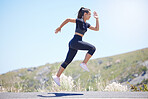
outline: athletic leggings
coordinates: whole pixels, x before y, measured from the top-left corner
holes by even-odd
[[[88,54],[93,55],[96,49],[94,46],[86,42],[82,41],[82,37],[78,35],[74,35],[73,39],[69,42],[69,50],[66,57],[65,61],[60,65],[65,69],[70,62],[71,64],[71,62],[75,56],[78,50],[88,50]]]

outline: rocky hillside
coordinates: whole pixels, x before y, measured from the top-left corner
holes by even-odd
[[[144,48],[146,49],[143,49],[131,52],[113,56],[101,58],[93,59],[88,62],[88,67],[90,70],[90,72],[83,71],[79,65],[82,61],[75,61],[70,64],[64,72],[64,77],[69,80],[70,78],[70,81],[66,82],[71,85],[69,86],[65,85],[59,88],[53,82],[51,76],[55,74],[57,72],[61,62],[52,64],[47,64],[37,67],[27,68],[16,70],[3,74],[0,75],[0,91],[24,92],[33,91],[83,91],[87,91],[91,90],[96,91],[102,91],[104,87],[108,84],[113,82],[117,82],[123,84],[127,84],[127,82],[129,82],[134,85],[141,85],[144,83],[148,85],[148,48]]]

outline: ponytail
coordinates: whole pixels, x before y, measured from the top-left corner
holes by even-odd
[[[77,19],[78,18],[82,18],[82,17],[84,14],[85,11],[87,13],[91,10],[83,7],[81,7],[78,13]]]

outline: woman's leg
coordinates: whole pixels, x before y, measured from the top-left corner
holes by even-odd
[[[57,74],[57,77],[61,77],[60,76],[65,69],[66,69],[67,65],[69,65],[75,56],[77,52],[77,50],[71,48],[70,47],[65,60],[61,65]]]
[[[87,53],[86,52],[85,60],[84,58],[83,63],[85,63],[86,64],[91,57],[93,55],[91,55]]]
[[[86,42],[82,41],[78,41],[76,45],[77,46],[74,46],[75,49],[80,50],[88,50],[88,53],[87,51],[84,61],[83,59],[83,63],[85,63],[86,64],[94,53],[96,49],[95,46],[92,45]]]
[[[61,65],[59,69],[59,70],[56,76],[59,77],[61,77],[59,76],[63,73],[64,69]]]

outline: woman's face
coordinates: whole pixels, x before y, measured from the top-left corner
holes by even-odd
[[[91,11],[87,12],[89,13],[84,13],[84,18],[85,16],[86,20],[89,20],[91,16]]]

